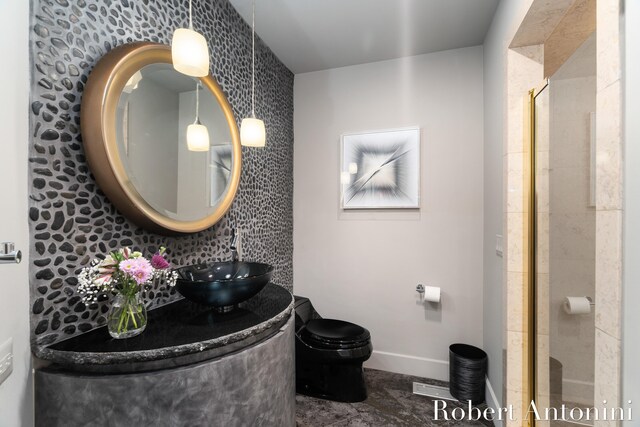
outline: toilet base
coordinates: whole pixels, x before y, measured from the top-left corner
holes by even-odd
[[[367,394],[363,373],[362,362],[331,364],[306,361],[305,363],[300,363],[296,362],[296,393],[308,396],[341,402],[360,402],[366,400]]]

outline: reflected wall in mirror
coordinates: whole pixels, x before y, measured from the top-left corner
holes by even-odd
[[[81,111],[83,138],[90,166],[101,188],[122,212],[143,227],[160,232],[195,232],[209,227],[219,220],[229,208],[237,190],[240,173],[240,145],[237,128],[230,106],[220,88],[211,76],[198,79],[176,72],[171,66],[170,47],[151,43],[135,43],[117,48],[104,57],[91,74],[85,92]],[[198,130],[205,129],[209,136],[197,141],[186,132],[188,128]]]
[[[223,112],[212,93],[198,89],[197,79],[176,72],[170,64],[151,64],[144,67],[128,82],[120,96],[117,112],[116,136],[120,158],[132,184],[140,195],[157,211],[175,219],[191,221],[210,215],[215,209],[220,198],[224,194],[230,177],[232,153],[230,149],[231,135]],[[194,151],[189,147],[187,139],[187,127],[194,123],[196,115],[196,90],[199,90],[199,120],[208,131],[210,148],[203,151]]]

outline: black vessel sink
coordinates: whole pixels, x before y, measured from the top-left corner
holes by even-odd
[[[176,285],[178,292],[191,301],[204,305],[214,307],[219,311],[226,312],[231,310],[238,304],[252,297],[262,290],[270,280],[273,272],[273,267],[265,263],[233,261],[234,262],[219,262],[182,267],[176,270],[178,277]]]

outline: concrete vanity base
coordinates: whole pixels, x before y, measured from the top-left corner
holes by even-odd
[[[192,365],[149,372],[107,375],[88,375],[46,368],[35,371],[35,388],[36,426],[140,426],[295,426],[295,376],[293,315],[275,335],[233,354]]]

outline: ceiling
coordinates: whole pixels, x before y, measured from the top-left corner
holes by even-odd
[[[296,74],[421,54],[482,44],[499,0],[256,0],[256,32],[286,66]],[[229,0],[247,22],[251,24],[251,0]]]

